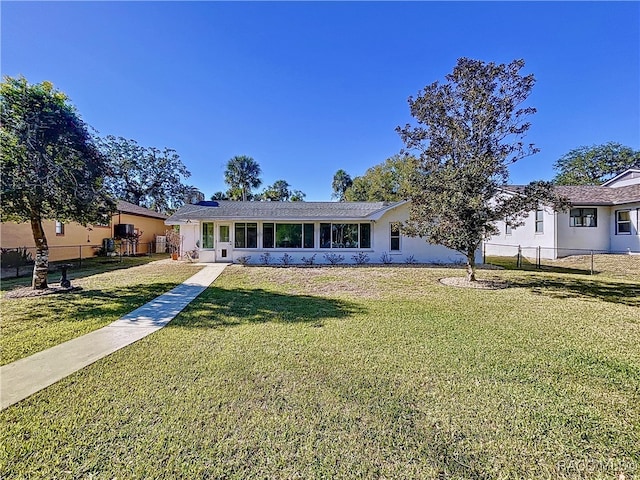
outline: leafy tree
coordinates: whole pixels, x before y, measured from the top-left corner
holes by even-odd
[[[267,187],[260,196],[260,200],[273,201],[303,201],[306,195],[301,190],[291,190],[288,182],[284,180],[278,180],[272,185]]]
[[[217,191],[219,192],[215,192],[210,198],[212,201],[221,200],[229,200],[229,197],[227,192]]]
[[[345,201],[345,194],[347,190],[351,186],[353,182],[349,174],[346,173],[343,169],[339,169],[334,175],[332,183],[332,191],[333,189],[332,197],[336,198],[340,201]]]
[[[236,156],[229,160],[224,174],[226,183],[230,186],[229,197],[233,200],[240,199],[245,201],[251,198],[251,193],[252,189],[257,188],[262,184],[260,177],[261,173],[261,169],[259,165],[253,158],[246,156]]]
[[[306,194],[300,190],[294,190],[291,192],[290,201],[294,202],[303,201],[305,200]]]
[[[346,190],[345,195],[345,200],[350,201],[397,201],[409,198],[410,186],[410,178],[413,174],[417,166],[417,160],[413,157],[409,155],[396,155],[389,158],[383,163],[375,166],[368,169],[363,176],[354,177],[351,187]]]
[[[640,162],[640,151],[635,151],[631,148],[614,142],[609,142],[602,145],[594,145],[590,147],[582,146],[570,151],[559,159],[553,166],[557,173],[553,182],[560,185],[599,185],[627,169]]]
[[[200,190],[193,186],[187,186],[185,189],[185,194],[183,200],[185,204],[196,204],[201,201],[204,201],[205,196]]]
[[[288,201],[291,195],[290,187],[289,183],[284,180],[276,180],[274,184],[267,187],[263,192],[261,196],[263,200],[272,201]]]
[[[134,140],[111,136],[107,136],[101,143],[101,149],[104,155],[109,159],[112,171],[108,178],[108,186],[115,197],[159,212],[170,213],[178,208],[184,203],[185,197],[193,188],[183,183],[183,179],[189,178],[190,173],[180,159],[175,150],[167,148],[161,150],[154,147],[142,147]]]
[[[531,107],[520,107],[529,95],[535,82],[533,75],[522,76],[519,72],[524,66],[523,60],[516,60],[508,64],[493,64],[461,57],[451,73],[446,76],[446,83],[435,82],[425,87],[416,98],[409,97],[410,112],[417,122],[415,126],[407,125],[396,129],[408,149],[419,153],[416,175],[412,176],[410,213],[409,220],[402,227],[407,235],[424,237],[430,243],[442,245],[462,253],[467,259],[467,279],[475,282],[475,254],[483,240],[498,232],[494,222],[507,219],[512,226],[521,224],[523,216],[543,202],[551,201],[561,208],[565,203],[553,196],[551,183],[545,182],[532,182],[518,195],[503,194],[503,188],[508,180],[508,165],[539,151],[533,144],[525,145],[523,139],[530,126],[526,119],[536,111]]]
[[[115,208],[115,202],[105,194],[103,178],[107,171],[107,163],[92,139],[87,126],[81,119],[65,94],[58,90],[49,81],[30,85],[25,78],[5,77],[0,87],[1,117],[1,205],[0,216],[2,221],[30,222],[36,248],[36,253],[32,284],[34,289],[47,289],[49,248],[42,224],[43,220],[74,221],[85,225],[107,220]]]

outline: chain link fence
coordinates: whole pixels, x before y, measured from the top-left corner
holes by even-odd
[[[483,262],[511,269],[551,271],[559,273],[571,273],[591,275],[602,275],[634,279],[640,280],[640,252],[632,252],[628,251],[612,252],[607,250],[569,249],[545,247],[532,247],[528,246],[485,243],[483,247]],[[499,251],[499,255],[494,253]]]
[[[78,268],[97,259],[101,259],[105,261],[122,261],[122,257],[139,256],[147,256],[157,253],[165,253],[156,251],[156,243],[143,243],[118,240],[97,245],[86,244],[58,246],[49,246],[49,267],[51,271],[58,269],[61,263],[67,264],[71,263]],[[15,248],[0,248],[0,255],[1,279],[32,275],[36,252],[36,247],[19,247]]]

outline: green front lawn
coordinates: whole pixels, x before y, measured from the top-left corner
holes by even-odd
[[[0,475],[4,478],[563,478],[633,478],[640,473],[640,292],[637,282],[535,272],[482,271],[479,277],[508,280],[513,287],[489,292],[439,285],[439,277],[464,274],[461,270],[416,268],[245,268],[232,266],[169,326],[0,413],[1,424]]]
[[[138,262],[95,265],[90,269],[70,272],[72,285],[82,287],[79,291],[61,294],[47,295],[35,298],[6,299],[6,292],[0,299],[0,312],[2,316],[2,340],[1,365],[6,364],[102,327],[108,324],[171,289],[197,272],[201,267],[175,262]],[[59,276],[50,275],[50,282],[59,282]],[[22,279],[21,283],[14,284],[10,287],[24,286],[26,280]],[[10,290],[8,283],[3,281],[3,286]]]

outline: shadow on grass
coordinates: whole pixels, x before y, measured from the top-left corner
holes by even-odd
[[[578,298],[589,298],[614,303],[640,307],[640,285],[633,283],[618,282],[608,280],[604,281],[579,278],[563,277],[550,277],[533,276],[510,279],[511,287],[520,287],[530,289],[533,293],[548,296],[559,299]]]
[[[498,266],[508,270],[531,271],[538,272],[559,273],[583,275],[591,275],[590,269],[563,266],[547,265],[543,264],[539,267],[534,263],[523,257],[521,261],[521,267],[517,267],[517,257],[487,257],[486,264]],[[601,273],[594,270],[594,274]]]
[[[321,327],[324,320],[346,318],[357,313],[361,313],[365,310],[359,305],[348,301],[304,295],[291,295],[258,289],[222,289],[214,286],[209,288],[189,305],[181,314],[168,325],[169,327],[206,328],[213,328],[255,323],[275,322],[280,323],[308,323],[316,327]]]
[[[168,256],[159,255],[151,257],[123,257],[121,262],[119,257],[110,258],[106,257],[94,257],[83,261],[81,267],[78,260],[72,260],[65,262],[59,262],[51,263],[49,267],[48,280],[49,284],[59,283],[61,276],[60,264],[71,264],[72,266],[68,271],[68,277],[71,281],[82,278],[102,273],[144,265],[153,261],[162,260]],[[0,291],[6,291],[18,287],[30,286],[31,282],[31,275],[34,267],[29,267],[28,271],[19,278],[11,277],[2,278],[0,287]]]
[[[129,285],[123,290],[112,289],[86,289],[42,296],[32,299],[46,302],[39,305],[39,309],[46,308],[52,315],[48,316],[47,322],[52,322],[57,320],[81,322],[88,319],[112,316],[114,320],[126,314],[176,287],[176,283],[162,282],[158,283]],[[5,307],[11,309],[11,300],[6,300]],[[42,312],[34,308],[34,316],[40,316]]]

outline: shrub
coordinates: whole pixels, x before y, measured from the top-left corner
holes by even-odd
[[[389,253],[385,251],[386,252],[383,252],[380,258],[381,262],[384,264],[391,264],[392,262],[392,258]]]
[[[260,260],[263,265],[269,265],[271,262],[271,255],[268,251],[260,255]]]
[[[316,254],[313,254],[312,256],[308,258],[306,257],[302,257],[302,262],[306,265],[314,265],[315,261]]]
[[[237,258],[237,261],[240,265],[245,266],[249,264],[250,262],[251,256],[242,256]]]
[[[405,258],[405,263],[408,264],[413,265],[411,264],[416,264],[417,262],[414,255],[410,255]]]
[[[27,247],[17,247],[19,248],[12,249],[4,248],[0,249],[0,263],[3,268],[8,268],[26,265],[33,264],[33,258],[32,253],[28,251]]]
[[[336,265],[341,263],[344,261],[345,257],[341,255],[333,253],[328,253],[323,255],[327,262],[331,264],[332,265]]]
[[[356,264],[361,265],[368,263],[370,259],[369,258],[368,254],[367,254],[363,252],[358,252],[357,254],[352,256]]]
[[[293,257],[287,253],[285,253],[280,259],[280,263],[283,265],[289,265],[293,263]]]

